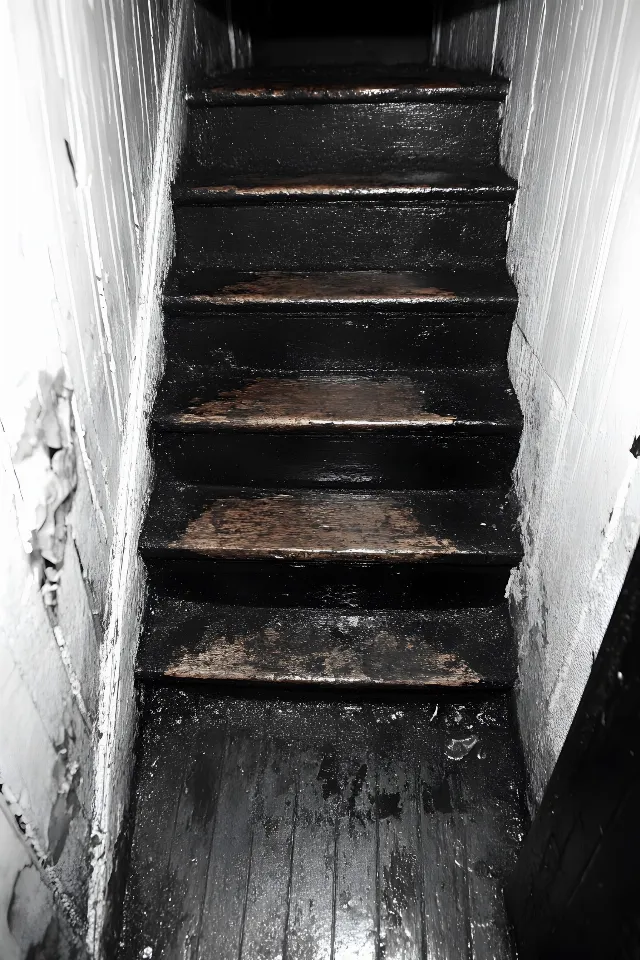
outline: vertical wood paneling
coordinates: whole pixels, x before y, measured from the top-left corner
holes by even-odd
[[[640,5],[624,0],[556,5],[534,0],[510,5],[498,46],[513,80],[506,113],[503,149],[506,168],[520,179],[520,192],[513,218],[509,252],[510,265],[519,287],[520,305],[510,356],[512,376],[525,413],[525,431],[515,479],[522,502],[527,555],[512,585],[521,650],[520,714],[536,800],[540,797],[567,732],[619,591],[640,527],[640,478],[630,447],[640,428],[640,403],[634,359],[640,347],[634,276],[640,242],[640,168],[637,161],[640,123]]]
[[[81,938],[86,935],[88,886],[94,899],[94,947],[99,937],[105,890],[128,782],[134,713],[132,674],[143,572],[135,561],[136,539],[148,478],[144,412],[150,402],[159,363],[160,317],[156,294],[172,246],[168,190],[178,146],[183,58],[196,56],[192,0],[2,0],[0,7],[0,64],[6,144],[0,160],[3,185],[2,282],[6,321],[0,358],[0,656],[2,663],[0,784],[9,815],[20,819],[26,859]],[[46,453],[30,454],[17,469],[16,453],[41,392],[42,374],[54,379],[62,371],[72,399],[78,480],[67,519],[68,536],[54,615],[48,616],[25,549],[47,494]],[[22,867],[5,871],[11,841],[0,838],[0,905],[14,902]],[[40,941],[13,942],[0,909],[0,956],[20,960]],[[65,958],[63,942],[48,948]],[[102,833],[101,808],[108,808]]]
[[[487,72],[492,71],[496,26],[499,21],[501,3],[486,5],[480,4],[478,9],[473,9],[462,15],[453,15],[448,12],[446,3],[442,3],[435,17],[435,30],[434,59],[436,64],[454,68],[475,69]]]
[[[526,420],[515,480],[523,509],[522,526],[526,560],[512,580],[512,598],[520,644],[520,717],[536,801],[541,795],[565,737],[612,610],[640,529],[640,480],[637,460],[629,450],[640,431],[640,398],[635,367],[640,348],[635,277],[640,246],[640,60],[640,4],[635,0],[506,0],[440,23],[440,63],[493,70],[511,78],[502,138],[503,165],[521,186],[512,214],[508,257],[521,301],[510,349],[510,370]],[[490,51],[490,18],[498,25]]]

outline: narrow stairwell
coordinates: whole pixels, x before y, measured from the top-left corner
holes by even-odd
[[[513,955],[501,884],[514,865],[524,823],[523,771],[511,705],[517,658],[504,597],[509,573],[522,553],[509,491],[522,422],[505,363],[516,298],[505,264],[507,219],[517,186],[498,168],[498,137],[505,81],[405,66],[280,67],[276,64],[205,83],[188,94],[189,136],[174,194],[177,252],[165,295],[167,367],[153,417],[156,484],[141,545],[151,575],[148,613],[136,671],[145,702],[120,960],[374,959],[505,960]]]

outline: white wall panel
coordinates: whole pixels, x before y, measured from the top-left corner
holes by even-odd
[[[0,0],[0,73],[5,140],[0,162],[3,186],[1,252],[4,318],[0,358],[0,645],[2,672],[0,764],[0,956],[20,959],[46,941],[24,935],[21,898],[40,890],[56,932],[45,926],[48,955],[61,956],[88,937],[89,949],[98,953],[114,847],[128,793],[135,715],[133,669],[145,578],[135,550],[150,479],[145,424],[162,360],[159,288],[173,248],[169,191],[181,135],[184,70],[204,61],[221,67],[229,62],[227,29],[183,0]],[[62,504],[56,525],[46,504]],[[12,818],[21,830],[4,829]],[[196,15],[203,37],[195,37]]]
[[[640,530],[640,479],[637,460],[630,451],[635,436],[640,435],[640,393],[636,368],[640,349],[640,323],[636,285],[640,245],[640,0],[503,0],[492,8],[499,28],[492,53],[485,30],[475,30],[475,14],[466,14],[448,28],[457,65],[492,67],[511,79],[502,140],[503,164],[521,185],[512,216],[508,258],[519,293],[519,308],[509,356],[511,374],[526,420],[515,480],[521,502],[525,561],[512,578],[511,593],[520,648],[520,720],[532,780],[534,804],[539,800],[566,735],[621,586]]]

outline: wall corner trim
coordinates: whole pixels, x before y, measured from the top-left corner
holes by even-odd
[[[90,956],[101,957],[103,929],[107,911],[108,887],[114,860],[114,851],[128,795],[134,731],[133,680],[133,659],[141,625],[144,578],[137,556],[138,536],[148,496],[150,475],[146,428],[161,365],[161,315],[160,289],[173,249],[170,186],[179,149],[183,104],[182,92],[189,0],[173,0],[170,18],[170,30],[164,66],[147,217],[143,239],[141,281],[137,300],[131,384],[125,415],[114,535],[110,558],[109,593],[105,634],[100,666],[100,694],[91,853],[91,870],[89,887],[87,946]]]

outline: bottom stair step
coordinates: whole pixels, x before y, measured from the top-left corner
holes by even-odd
[[[265,699],[264,692],[243,698],[158,687],[147,698],[137,782],[138,788],[120,960],[161,957],[165,960],[232,960],[336,958],[403,960],[444,960],[473,956],[475,960],[508,960],[513,956],[501,883],[514,866],[524,822],[522,769],[507,694],[467,699],[408,697],[396,702],[305,698]]]
[[[137,677],[142,680],[166,679],[250,682],[333,684],[337,686],[373,686],[512,687],[516,677],[516,657],[506,605],[496,607],[416,611],[375,610],[358,612],[333,609],[240,607],[185,601],[174,597],[155,597],[150,604],[145,633],[138,656]]]

